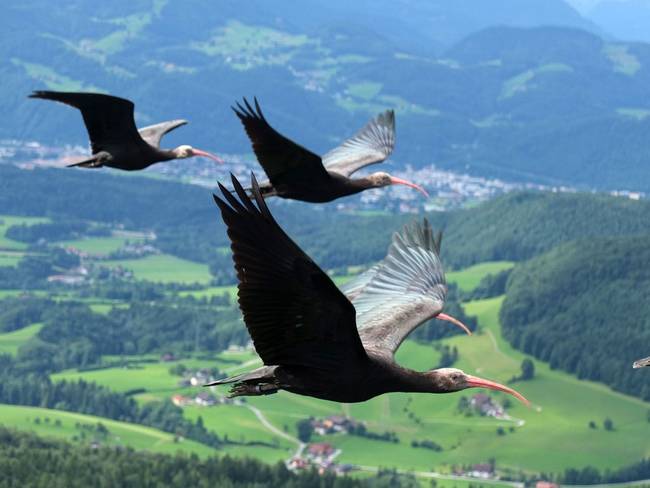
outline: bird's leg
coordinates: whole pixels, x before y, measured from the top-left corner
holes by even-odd
[[[232,398],[239,396],[251,396],[268,395],[276,393],[279,389],[278,384],[264,383],[260,383],[256,384],[252,383],[236,383],[230,390],[228,396]]]

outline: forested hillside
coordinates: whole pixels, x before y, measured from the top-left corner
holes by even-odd
[[[275,488],[286,487],[353,488],[389,486],[395,488],[419,486],[414,480],[389,473],[379,475],[363,480],[338,477],[334,474],[318,475],[315,471],[298,474],[291,473],[281,464],[271,466],[249,459],[238,460],[228,457],[201,459],[184,455],[158,455],[130,450],[105,448],[94,449],[69,444],[64,442],[41,438],[0,427],[0,487],[7,488],[18,486],[45,487],[131,486],[164,487],[194,487],[253,488],[264,487]]]
[[[85,220],[122,224],[128,228],[154,230],[158,236],[156,243],[162,250],[191,260],[210,263],[214,270],[230,270],[230,257],[217,249],[229,243],[209,190],[179,183],[82,171],[58,170],[41,170],[27,171],[0,165],[0,209],[9,214],[54,217],[59,222]],[[521,261],[551,249],[555,245],[581,237],[600,236],[605,232],[614,235],[640,235],[648,232],[650,221],[650,203],[601,195],[562,193],[521,192],[504,195],[475,208],[447,213],[434,212],[427,215],[433,226],[444,230],[443,255],[446,266],[460,268],[482,261],[499,260]],[[358,264],[370,264],[384,256],[391,234],[414,217],[406,215],[357,215],[337,212],[334,204],[318,206],[270,200],[270,205],[277,219],[320,265],[329,268]]]
[[[516,347],[558,368],[574,373],[580,378],[600,381],[628,394],[650,400],[650,376],[631,368],[633,360],[647,355],[650,344],[650,271],[648,267],[650,256],[649,237],[610,237],[615,233],[603,225],[603,236],[591,239],[582,239],[558,247],[514,269],[508,281],[501,317],[505,335]]]

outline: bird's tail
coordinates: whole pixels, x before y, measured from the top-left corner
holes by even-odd
[[[99,159],[95,156],[92,157],[92,158],[75,163],[70,164],[65,167],[74,167],[95,168],[102,167],[103,165]]]

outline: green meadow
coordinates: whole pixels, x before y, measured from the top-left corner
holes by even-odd
[[[16,428],[33,432],[44,436],[61,438],[74,441],[80,441],[82,432],[86,434],[85,443],[93,442],[93,436],[89,430],[81,428],[80,425],[94,426],[101,422],[108,430],[107,436],[100,439],[102,445],[112,445],[127,446],[137,449],[163,453],[174,453],[180,451],[206,456],[218,452],[211,448],[190,440],[180,440],[176,443],[172,434],[139,425],[92,416],[56,410],[33,407],[6,405],[0,404],[0,418],[3,424]]]
[[[136,279],[162,283],[182,283],[189,284],[193,283],[208,284],[212,279],[207,265],[183,259],[165,254],[160,255],[152,255],[139,259],[112,260],[101,263],[109,267],[116,267],[120,266],[124,268],[132,271]]]
[[[67,241],[63,241],[58,244],[65,247],[73,247],[83,252],[93,255],[104,256],[116,251],[123,247],[129,239],[121,237],[96,237]]]
[[[477,286],[484,277],[491,274],[495,274],[513,267],[515,263],[508,261],[491,261],[477,264],[459,271],[452,271],[446,273],[447,282],[454,283],[463,291],[470,291],[477,287]]]
[[[24,253],[16,251],[0,251],[0,267],[5,266],[16,266],[21,259],[24,255]]]
[[[5,235],[8,228],[15,225],[33,225],[33,224],[49,222],[49,218],[35,217],[28,217],[14,216],[0,215],[0,249],[11,250],[23,250],[28,246],[21,242],[15,241],[8,238]]]
[[[4,353],[7,354],[15,355],[20,347],[26,342],[38,333],[42,326],[42,324],[38,323],[10,332],[4,333],[0,333],[0,354]]]

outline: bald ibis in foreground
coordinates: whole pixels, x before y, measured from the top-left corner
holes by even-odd
[[[251,141],[254,152],[270,181],[261,183],[260,190],[263,197],[275,196],[315,203],[328,202],[344,196],[355,194],[367,189],[384,187],[395,184],[406,185],[416,189],[428,197],[427,193],[422,187],[384,172],[377,172],[364,177],[350,178],[352,174],[363,167],[383,161],[392,153],[395,141],[395,119],[393,110],[386,111],[370,121],[355,135],[322,157],[297,144],[274,130],[266,120],[256,98],[254,109],[244,97],[244,107],[239,103],[233,109],[241,121]]]
[[[129,100],[109,95],[94,93],[43,91],[35,91],[29,97],[56,101],[75,107],[81,111],[90,138],[92,158],[67,166],[72,167],[98,168],[104,166],[130,171],[143,169],[155,163],[177,159],[199,156],[210,158],[222,163],[220,158],[208,152],[196,149],[188,145],[182,145],[172,149],[160,149],[160,143],[163,136],[178,127],[187,124],[186,120],[179,119],[148,126],[138,130],[134,118],[134,104]]]
[[[222,197],[215,196],[232,243],[233,258],[239,282],[238,289],[239,304],[256,349],[266,365],[253,371],[215,382],[209,385],[232,383],[231,396],[271,394],[281,389],[298,394],[340,402],[360,402],[388,392],[448,393],[474,387],[480,387],[507,392],[527,404],[525,397],[508,387],[449,367],[420,373],[403,367],[395,362],[394,353],[406,336],[421,323],[443,310],[444,290],[440,276],[442,270],[429,224],[408,226],[394,241],[389,257],[370,282],[356,298],[354,306],[331,280],[285,233],[275,221],[266,205],[257,181],[252,177],[252,201],[236,178],[232,177],[235,195],[220,184]]]
[[[633,368],[638,369],[636,368],[646,367],[650,366],[650,357],[649,357],[642,359],[638,360],[633,363]]]

